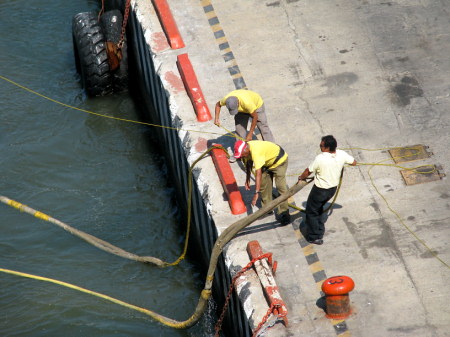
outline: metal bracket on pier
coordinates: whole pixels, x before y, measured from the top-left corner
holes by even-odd
[[[288,323],[287,313],[288,313],[286,305],[281,297],[278,287],[276,284],[274,276],[277,264],[276,261],[272,263],[272,254],[266,259],[255,261],[254,266],[263,288],[265,295],[270,307],[273,307],[273,314],[284,321],[286,327]],[[254,240],[249,242],[247,245],[247,251],[251,260],[255,259],[264,254],[258,241]]]

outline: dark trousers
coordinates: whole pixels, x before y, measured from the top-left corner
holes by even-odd
[[[312,240],[322,239],[325,231],[325,227],[324,223],[321,218],[323,211],[324,205],[332,198],[336,191],[337,187],[326,189],[320,188],[315,185],[312,188],[307,200],[306,211],[306,227],[307,239]]]

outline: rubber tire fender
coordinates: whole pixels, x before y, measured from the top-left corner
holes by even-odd
[[[103,96],[111,93],[113,88],[112,79],[108,62],[104,33],[100,24],[97,18],[97,14],[93,12],[83,12],[75,15],[72,21],[72,33],[74,49],[75,61],[77,69],[80,73],[83,87],[89,96]]]
[[[116,9],[116,10],[107,11],[101,16],[100,21],[105,37],[105,41],[113,42],[116,44],[119,42],[121,35],[123,19],[123,16],[120,10]],[[122,52],[122,59],[119,66],[116,70],[112,71],[113,83],[113,88],[114,92],[122,92],[128,90],[128,64],[127,45],[126,34],[124,37],[124,42],[121,50]]]

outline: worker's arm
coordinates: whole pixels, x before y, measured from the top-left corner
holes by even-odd
[[[298,177],[298,184],[301,181],[306,179],[312,172],[309,171],[309,168],[306,168],[302,174]]]
[[[245,186],[246,190],[250,190],[250,182],[251,172],[253,164],[253,161],[251,159],[247,159],[246,162],[246,179]]]
[[[255,193],[252,199],[252,206],[255,206],[260,194],[260,190],[262,174],[262,170],[261,168],[257,170],[256,170],[255,174],[256,178],[255,187]]]
[[[215,115],[214,124],[218,126],[220,126],[220,118],[219,120],[221,107],[220,105],[220,101],[218,101],[215,106]]]
[[[249,132],[248,133],[246,139],[246,141],[251,141],[253,136],[254,131],[256,127],[258,119],[258,115],[256,111],[255,111],[249,115],[252,117],[252,121]]]

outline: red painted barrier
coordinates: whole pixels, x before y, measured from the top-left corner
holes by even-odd
[[[170,45],[172,49],[179,49],[184,47],[185,45],[178,30],[177,26],[173,17],[169,6],[168,5],[166,0],[152,0],[155,9],[159,18],[162,27],[165,33]]]
[[[205,122],[211,120],[212,118],[199,84],[193,68],[188,56],[188,54],[182,54],[177,56],[177,65],[186,90],[190,98],[197,116],[197,120],[200,122]]]
[[[230,206],[232,214],[236,215],[244,213],[247,210],[242,198],[242,196],[238,189],[238,187],[235,178],[227,157],[223,149],[219,148],[216,148],[211,151],[211,156],[217,171],[218,175],[228,199]]]
[[[273,313],[280,318],[282,318],[286,326],[288,323],[287,315],[288,313],[286,305],[282,299],[275,281],[274,276],[274,269],[276,269],[276,262],[272,263],[272,259],[270,254],[267,260],[263,259],[255,262],[255,268],[260,280],[263,287],[264,293],[269,303],[269,306],[274,307]],[[262,249],[258,241],[254,240],[247,243],[247,251],[251,260],[255,259],[263,254]]]

